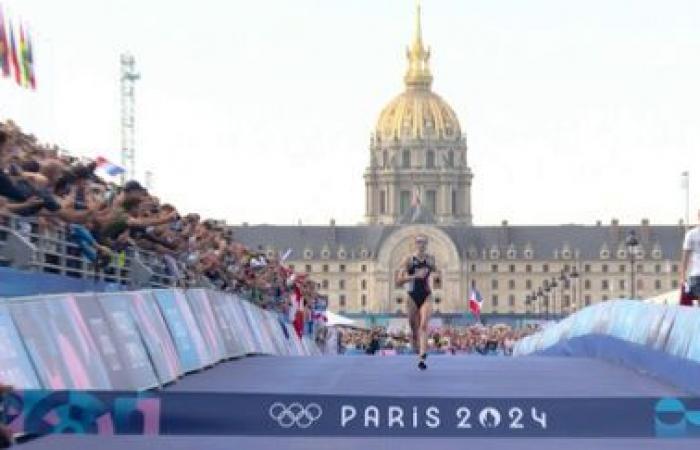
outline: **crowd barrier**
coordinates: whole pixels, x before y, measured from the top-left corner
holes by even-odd
[[[566,340],[586,335],[608,335],[632,343],[642,345],[654,350],[659,350],[671,355],[700,363],[700,309],[682,306],[670,306],[645,303],[633,300],[618,300],[592,305],[556,323],[551,324],[539,333],[526,337],[517,343],[514,350],[514,355],[524,355],[543,350]]]
[[[174,382],[182,375],[209,367],[223,360],[255,354],[274,355],[316,355],[320,352],[310,337],[299,339],[291,326],[277,314],[260,308],[234,295],[203,289],[180,290],[164,289],[129,292],[65,294],[4,299],[0,301],[0,381],[20,389],[118,390],[137,391],[150,389]]]
[[[696,373],[700,366],[700,308],[662,305],[631,300],[618,300],[592,305],[556,323],[551,323],[540,332],[518,341],[514,348],[514,356],[533,354],[562,354],[578,356],[595,356],[632,366],[664,378],[675,377],[667,369],[672,365],[678,367],[683,366],[688,373]],[[698,389],[697,383],[692,383],[693,390]]]

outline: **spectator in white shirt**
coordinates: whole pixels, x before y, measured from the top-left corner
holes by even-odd
[[[680,277],[681,286],[687,282],[688,286],[687,291],[696,299],[700,299],[700,226],[697,226],[687,231],[683,244]],[[700,222],[700,209],[698,212],[698,218]]]

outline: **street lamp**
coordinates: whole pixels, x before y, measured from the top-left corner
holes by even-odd
[[[556,277],[552,277],[552,279],[550,283],[550,287],[552,292],[552,310],[556,318],[557,310],[557,304],[556,289],[559,285]],[[561,300],[560,298],[560,302],[561,304]]]
[[[559,279],[560,283],[560,315],[563,316],[564,314],[564,288],[566,287],[567,279],[567,274],[568,270],[569,269],[565,268],[561,270],[561,271]],[[568,308],[568,303],[567,305],[567,310]]]
[[[540,287],[536,293],[536,297],[540,300],[537,303],[538,310],[537,312],[541,317],[542,311],[542,302],[544,297],[544,293],[542,287]]]
[[[549,293],[551,289],[551,288],[548,280],[544,280],[543,285],[545,296],[544,298],[546,311],[546,319],[549,320],[550,316],[550,312]]]
[[[531,296],[528,294],[527,293],[525,300],[525,313],[526,317],[530,314]]]
[[[533,303],[533,307],[532,309],[533,315],[537,313],[537,310],[536,310],[538,303],[538,296],[536,291],[533,291],[530,295],[531,299]]]
[[[636,296],[635,287],[635,261],[639,244],[636,234],[634,230],[630,230],[626,238],[625,242],[630,260],[631,268],[630,274],[631,280],[631,297],[633,300]]]
[[[578,281],[579,275],[577,271],[575,265],[572,269],[572,271],[569,275],[572,280],[571,286],[572,288],[572,309],[576,308],[578,306],[576,296],[577,292],[576,291],[576,285]]]

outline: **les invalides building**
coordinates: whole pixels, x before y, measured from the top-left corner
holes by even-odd
[[[270,256],[289,248],[293,250],[289,263],[296,271],[309,273],[319,284],[320,292],[328,297],[330,310],[350,315],[379,318],[405,315],[407,294],[393,282],[399,264],[412,250],[413,237],[420,232],[429,238],[429,252],[434,253],[439,271],[433,275],[434,309],[439,316],[463,317],[468,310],[469,286],[475,285],[484,297],[483,315],[505,319],[537,314],[567,314],[595,302],[624,297],[649,297],[678,288],[680,247],[684,231],[683,225],[653,226],[646,220],[635,226],[624,226],[613,220],[610,224],[549,226],[513,226],[505,222],[496,226],[473,226],[471,203],[472,172],[468,164],[468,149],[465,134],[457,116],[449,104],[432,90],[433,77],[429,65],[431,54],[422,41],[420,6],[417,12],[413,41],[407,51],[408,68],[404,77],[405,89],[382,110],[370,140],[369,164],[364,174],[366,190],[366,224],[355,226],[232,226],[235,237],[253,248],[260,248]]]

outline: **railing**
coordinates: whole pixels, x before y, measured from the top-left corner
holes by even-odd
[[[138,249],[127,249],[124,258],[117,258],[106,267],[98,271],[94,270],[90,262],[82,254],[79,246],[68,239],[64,227],[54,227],[41,231],[36,219],[4,214],[0,214],[0,266],[40,272],[118,284],[133,288],[150,287],[154,288],[174,286],[176,280],[168,271],[163,258],[158,255]]]

